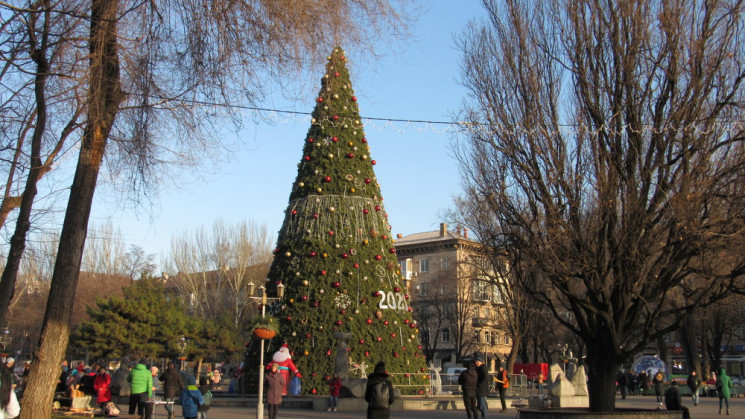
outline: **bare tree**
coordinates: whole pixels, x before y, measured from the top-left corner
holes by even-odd
[[[484,0],[490,20],[471,26],[460,40],[464,54],[463,81],[471,91],[462,114],[470,124],[458,151],[465,189],[464,200],[472,201],[474,213],[463,216],[494,220],[490,231],[473,230],[486,244],[504,253],[512,264],[526,259],[535,264],[540,285],[531,295],[547,306],[559,321],[586,343],[591,411],[614,411],[614,377],[621,363],[662,334],[674,331],[683,316],[698,306],[709,305],[738,286],[745,267],[743,248],[743,149],[742,110],[745,70],[742,37],[744,12],[742,1],[609,2],[557,1],[500,2]]]
[[[268,234],[266,226],[244,221],[235,225],[226,224],[223,220],[218,220],[213,223],[211,233],[201,226],[193,234],[185,233],[179,237],[173,237],[171,241],[171,257],[166,266],[172,272],[179,272],[171,280],[184,298],[187,307],[202,318],[217,320],[219,316],[229,313],[234,326],[238,331],[251,314],[251,309],[254,305],[250,304],[249,283],[253,283],[257,287],[264,283],[272,258],[272,250],[273,238]]]
[[[406,25],[399,11],[386,0],[348,0],[341,2],[329,0],[208,2],[189,0],[129,3],[118,0],[92,0],[89,9],[69,16],[85,16],[91,30],[75,40],[87,44],[85,86],[83,93],[86,120],[82,129],[80,150],[60,239],[60,245],[39,347],[36,352],[23,405],[24,412],[32,417],[49,417],[57,365],[68,343],[70,310],[79,270],[93,196],[105,154],[111,173],[125,178],[130,175],[132,190],[138,194],[163,177],[162,165],[171,162],[194,162],[216,145],[214,124],[228,117],[240,118],[234,105],[254,102],[267,80],[287,82],[287,69],[306,69],[308,64],[319,64],[335,44],[344,43],[347,48],[372,46],[381,40],[399,35]],[[34,11],[6,3],[2,6],[17,12],[17,19],[25,19]],[[66,2],[52,4],[43,12],[63,15],[55,7]]]

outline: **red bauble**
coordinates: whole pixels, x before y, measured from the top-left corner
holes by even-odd
[[[329,181],[330,183],[332,179],[331,176],[325,176],[324,179],[324,181],[328,183]]]
[[[340,286],[341,285],[339,281],[336,281],[331,285],[335,288],[339,288]]]
[[[410,375],[409,373],[405,373],[404,375],[407,379],[408,377],[409,379]]]
[[[330,231],[327,233],[331,236],[333,236],[335,234],[334,231]]]
[[[393,356],[397,358],[399,357],[399,354],[396,352],[395,353],[394,351]]]
[[[326,275],[327,273],[327,271],[326,270],[322,270],[321,273],[321,275]]]
[[[323,97],[318,97],[317,101],[319,102],[323,102]]]
[[[380,211],[381,207],[379,206],[375,206],[375,211]]]
[[[353,266],[355,267],[353,268],[359,269],[360,265],[357,263],[356,262]]]
[[[414,329],[412,328],[416,328],[416,324],[415,323],[411,323],[409,324],[410,328]]]
[[[339,72],[335,72],[335,77],[339,77],[340,75],[340,73]]]
[[[332,351],[330,349],[326,351],[326,355],[328,356],[332,355]]]
[[[408,294],[405,294],[404,297],[406,300],[410,300],[408,299],[410,298]]]
[[[306,161],[310,161],[311,159],[311,157],[307,155],[305,157],[304,155],[304,160]]]
[[[367,143],[367,142],[366,138],[364,138],[360,141],[362,141],[362,143]]]
[[[380,255],[375,255],[375,259],[379,261],[380,260],[382,259],[382,256]]]
[[[371,163],[372,165],[376,165],[376,160],[372,160]]]
[[[395,332],[393,333],[391,333],[391,337],[394,338],[397,336]]]
[[[373,322],[374,321],[370,318],[367,318],[366,321],[367,324],[372,324]]]
[[[334,119],[335,121],[339,119],[338,115],[334,115],[333,117],[333,121]]]
[[[290,316],[286,316],[286,321],[291,321],[292,319],[292,317]]]
[[[316,252],[315,251],[311,251],[309,254],[310,257],[314,257],[316,256]]]
[[[320,216],[316,213],[314,213],[313,216],[314,219],[318,219],[319,217]]]
[[[424,394],[424,390],[419,390],[418,394],[423,395]]]
[[[317,395],[317,389],[315,388],[314,387],[311,391],[311,393],[315,395],[316,393]]]
[[[389,253],[393,254],[396,253],[396,249],[394,248],[390,248],[389,251]]]
[[[339,141],[338,140],[338,137],[332,137],[332,141],[335,142]]]
[[[394,290],[394,292],[399,293],[401,291],[400,287],[395,287]]]
[[[409,324],[410,323],[409,319],[404,319],[404,321],[402,321],[406,324]]]
[[[313,143],[314,141],[314,139],[312,138],[308,138],[308,140],[306,140],[310,143]]]
[[[365,351],[364,356],[368,357],[370,356],[370,352],[369,351]]]
[[[349,255],[347,253],[343,253],[342,256],[343,259],[347,259]]]
[[[301,298],[302,301],[307,301],[308,297],[305,295],[304,294]]]
[[[372,181],[368,178],[366,180],[365,178],[365,183],[368,184]]]
[[[359,339],[358,343],[361,345],[365,343],[364,339]]]
[[[420,350],[423,348],[422,345],[418,345],[417,348]]]
[[[337,320],[336,322],[335,320],[335,324],[338,326],[341,326],[343,322],[341,320]]]
[[[369,210],[367,209],[363,209],[363,214],[368,214],[369,212]]]
[[[376,336],[376,341],[380,342],[382,341],[382,337],[378,336],[377,338]]]
[[[297,210],[292,210],[291,213],[293,216],[297,215]]]
[[[371,294],[375,297],[379,297],[381,295],[379,291],[375,291]]]
[[[353,102],[356,102],[357,99],[356,96],[352,96],[351,99]],[[364,143],[364,138],[363,141]]]
[[[314,307],[318,307],[320,306],[320,302],[318,301],[314,301],[313,305]]]
[[[310,339],[312,336],[311,334],[306,334],[306,338]]]
[[[275,248],[274,251],[275,254],[280,252],[280,249],[279,248]]]
[[[347,158],[354,158],[354,154],[352,153],[348,153],[347,156]]]
[[[383,323],[385,325],[389,325],[389,323],[386,319]]]

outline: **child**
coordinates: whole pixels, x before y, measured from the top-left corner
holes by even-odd
[[[332,379],[328,380],[328,384],[330,388],[329,395],[329,405],[326,411],[337,411],[338,398],[340,394],[342,383],[337,373],[334,373]]]
[[[199,391],[203,397],[204,401],[205,402],[198,407],[198,419],[207,419],[207,411],[209,410],[212,397],[210,389],[211,386],[209,378],[204,376],[200,378],[199,385]]]

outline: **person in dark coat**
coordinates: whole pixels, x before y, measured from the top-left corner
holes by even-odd
[[[487,419],[487,410],[488,406],[487,401],[487,396],[489,392],[490,378],[487,368],[481,355],[477,355],[475,359],[475,368],[478,377],[476,393],[478,410],[480,411],[481,417],[483,419]]]
[[[653,382],[656,399],[659,407],[662,407],[663,396],[663,392],[664,376],[661,370],[658,370],[656,374],[653,377]]]
[[[368,403],[367,415],[367,419],[388,419],[390,416],[390,405],[392,405],[395,399],[394,394],[394,390],[392,384],[386,371],[384,362],[380,362],[375,365],[374,371],[368,378],[365,395],[365,399]],[[389,395],[388,406],[384,408],[374,408],[371,403],[373,395],[374,385],[380,382],[385,383],[389,388]]]
[[[282,394],[286,384],[284,376],[279,371],[279,364],[275,363],[271,367],[270,371],[265,378],[266,396],[266,403],[268,407],[268,415],[269,419],[276,419],[279,406],[282,402]]]
[[[185,419],[196,419],[198,415],[198,407],[204,404],[204,399],[197,387],[195,378],[191,376],[187,376],[186,381],[187,386],[182,390],[180,398],[180,403],[182,407],[182,413]]]
[[[679,387],[677,381],[673,380],[670,387],[666,390],[664,395],[666,410],[678,410],[683,412],[683,419],[690,419],[690,413],[688,408],[682,405],[681,394],[680,396]]]
[[[494,378],[499,394],[501,404],[502,408],[500,412],[503,412],[507,410],[505,396],[506,392],[509,387],[509,377],[507,372],[504,367],[500,365],[497,377]]]
[[[199,380],[199,385],[198,389],[200,393],[204,398],[207,393],[210,393],[212,386],[210,379],[206,376],[202,376]],[[210,406],[204,403],[198,407],[198,419],[207,419],[207,413],[210,407]]]
[[[468,419],[478,419],[481,417],[480,412],[477,406],[477,389],[479,376],[473,363],[468,363],[466,370],[461,373],[458,379],[458,382],[461,386],[463,396],[463,400]]]
[[[697,406],[699,402],[699,393],[702,383],[695,370],[688,375],[687,380],[687,385],[691,392],[692,399],[694,406]]]
[[[187,386],[182,375],[176,368],[174,362],[169,362],[165,371],[160,377],[164,393],[164,400],[170,402],[175,402],[180,396],[182,392]],[[173,404],[166,404],[165,407],[168,414],[168,419],[174,419]]]
[[[626,390],[627,384],[626,375],[622,369],[617,373],[616,381],[617,379],[617,384],[620,391],[621,397],[621,399],[626,399]]]

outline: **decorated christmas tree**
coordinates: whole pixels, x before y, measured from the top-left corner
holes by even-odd
[[[347,347],[350,378],[372,372],[374,364],[384,361],[393,382],[405,393],[424,393],[428,380],[426,362],[417,338],[418,331],[408,303],[409,298],[402,279],[380,189],[373,169],[376,161],[372,159],[342,49],[337,47],[329,57],[299,165],[269,276],[269,292],[274,294],[279,281],[286,287],[283,300],[271,308],[280,321],[280,332],[272,347],[286,342],[302,377],[302,392],[306,394],[324,394],[329,390],[325,381],[334,371],[339,332],[352,334]]]

